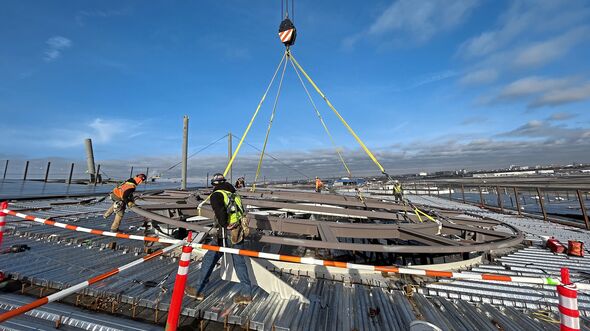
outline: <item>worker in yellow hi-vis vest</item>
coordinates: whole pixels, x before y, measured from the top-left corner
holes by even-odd
[[[403,188],[399,180],[394,180],[393,187],[393,193],[396,202],[400,202],[403,201]]]

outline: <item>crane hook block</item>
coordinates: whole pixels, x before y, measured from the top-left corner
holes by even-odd
[[[296,37],[297,36],[296,29],[293,23],[289,18],[285,18],[281,23],[279,29],[279,37],[282,43],[286,46],[291,46],[295,43]]]

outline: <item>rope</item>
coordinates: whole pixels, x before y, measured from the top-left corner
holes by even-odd
[[[383,167],[372,153],[346,121],[335,108],[315,83],[300,65],[288,49],[288,55],[292,61],[306,78],[331,109],[337,116],[350,133],[356,140],[366,153],[379,169],[383,173],[385,173],[385,169]]]
[[[307,175],[295,168],[294,168],[283,162],[282,161],[271,154],[267,152],[265,152],[265,156],[267,156],[280,163],[286,167],[296,172],[304,177],[308,179],[310,179],[310,176]],[[263,151],[262,150],[255,146],[251,144],[246,141],[246,144],[259,152]],[[239,139],[240,138],[234,135],[233,134],[234,137]]]
[[[268,86],[257,107],[252,117],[241,138],[238,145],[226,167],[223,173],[224,176],[226,176],[230,169],[236,157],[239,152],[244,141],[262,105],[263,104],[270,89],[283,62],[288,52],[285,52],[282,57],[280,62],[276,69],[274,74]]]
[[[285,73],[288,61],[285,61],[281,75],[277,92],[274,103],[273,108],[267,129],[265,138],[257,167],[254,181],[252,187],[251,191],[254,192],[255,190],[255,184],[259,177],[264,155],[270,133],[276,112],[277,106],[281,91]]]
[[[352,176],[351,172],[337,146],[327,126],[324,121],[311,96],[299,72],[293,63],[292,59],[293,58],[289,57],[291,63],[302,85],[302,86],[306,93],[314,110],[331,142],[336,152],[346,171],[351,178]]]
[[[281,60],[274,73],[272,78],[255,111],[240,140],[236,149],[233,153],[223,173],[226,177],[235,159],[238,154],[245,139],[250,130],[253,123],[258,114],[261,107],[264,102],[269,91],[272,85],[281,66],[285,60],[287,54],[286,50]],[[210,194],[207,198],[200,203],[197,208],[198,214],[200,217],[202,206],[210,199],[211,195]]]
[[[197,151],[193,153],[187,157],[187,160],[198,154],[208,148],[220,141],[228,136],[228,134],[225,134],[225,135],[214,141],[203,147]],[[161,174],[162,174],[171,170],[176,167],[182,163],[182,161],[180,161],[160,173]]]

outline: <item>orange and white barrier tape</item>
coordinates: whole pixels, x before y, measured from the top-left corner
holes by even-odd
[[[559,303],[558,308],[560,312],[560,331],[580,331],[580,314],[577,301],[577,289],[576,285],[570,282],[569,271],[567,268],[561,268],[561,280],[562,284],[558,285],[557,288]]]
[[[250,257],[287,262],[332,267],[355,270],[362,270],[431,277],[435,277],[468,280],[484,280],[517,283],[548,285],[558,286],[561,283],[559,279],[548,277],[529,277],[511,276],[496,274],[488,274],[468,273],[407,268],[392,266],[377,266],[342,262],[303,257],[276,254],[204,244],[194,243],[190,245],[195,249],[209,250]],[[106,235],[120,238],[149,241],[168,243],[182,243],[178,240],[138,236],[83,228],[53,221],[37,218],[20,213],[16,213],[5,208],[2,212],[18,217],[41,223],[68,229],[75,231],[80,231],[100,235]],[[577,284],[577,290],[590,291],[590,284]]]
[[[6,222],[5,224],[6,213],[3,212],[4,209],[8,208],[8,202],[6,201],[4,201],[0,203],[0,247],[1,249],[3,239],[4,229]]]
[[[43,224],[49,225],[74,231],[82,232],[125,239],[139,240],[143,241],[156,242],[171,244],[176,244],[182,241],[179,240],[162,238],[133,235],[131,235],[117,232],[113,232],[88,228],[73,225],[54,221],[53,220],[40,218],[12,211],[4,207],[0,212],[27,220],[32,221]]]
[[[165,331],[176,331],[181,311],[185,288],[188,275],[189,266],[191,258],[191,254],[193,249],[191,245],[187,244],[182,247],[182,253],[179,260],[179,265],[174,285],[170,306],[169,308],[167,321]],[[189,243],[192,239],[192,234],[190,231],[187,240]]]
[[[28,304],[1,314],[0,315],[0,323],[19,315],[48,303],[59,300],[82,289],[119,273],[125,270],[164,254],[178,247],[183,242],[172,245],[124,265],[118,268],[114,269],[85,281],[60,291],[32,302]]]

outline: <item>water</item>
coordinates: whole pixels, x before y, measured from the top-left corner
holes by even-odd
[[[57,183],[53,182],[33,181],[27,181],[11,179],[0,180],[0,200],[49,197],[71,195],[84,195],[107,194],[114,188],[115,184],[100,184],[94,185]],[[143,184],[138,187],[137,191],[167,189],[175,189],[179,188],[179,183],[168,182]]]

